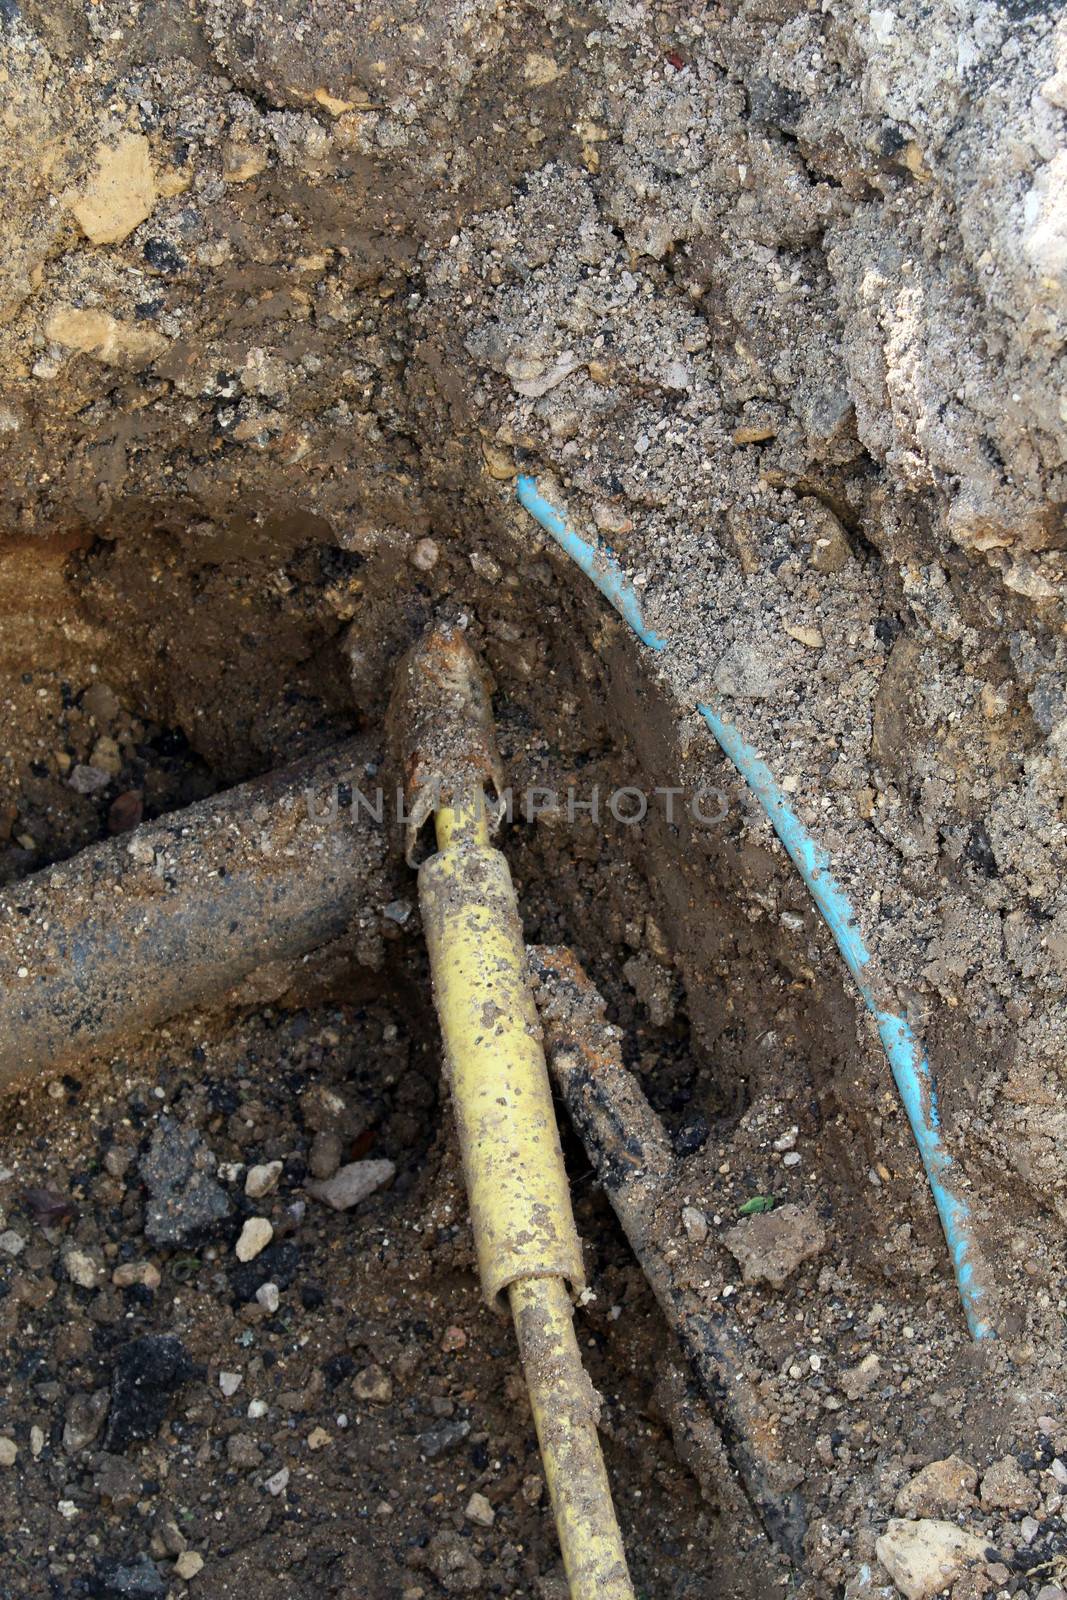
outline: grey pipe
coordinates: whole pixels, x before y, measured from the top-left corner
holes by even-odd
[[[366,740],[352,740],[326,756],[247,783],[88,849],[0,891],[0,1088],[196,1006],[215,1001],[264,963],[295,959],[351,930],[355,940],[374,938],[390,893],[385,832],[362,813],[357,824],[335,803],[341,784],[358,784],[376,751]]]

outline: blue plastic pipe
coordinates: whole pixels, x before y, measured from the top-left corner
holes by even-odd
[[[764,761],[746,742],[736,727],[710,706],[699,702],[697,708],[716,740],[758,800],[822,914],[877,1029],[910,1124],[944,1230],[967,1323],[975,1340],[996,1337],[991,1317],[992,1300],[985,1267],[976,1243],[970,1207],[959,1189],[959,1174],[945,1145],[934,1080],[927,1057],[905,1017],[897,1012],[892,990],[867,947],[849,897],[833,875],[828,855],[806,830]],[[670,643],[645,622],[638,597],[608,545],[588,541],[568,526],[558,511],[541,495],[532,476],[520,476],[517,481],[518,500],[591,580],[641,641],[659,653]]]

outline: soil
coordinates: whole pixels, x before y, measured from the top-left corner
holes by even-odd
[[[773,1545],[736,1484],[721,1438],[573,1132],[563,1133],[590,1289],[575,1313],[639,1596],[888,1596],[896,1592],[875,1548],[892,1516],[949,1516],[994,1553],[950,1581],[952,1596],[1060,1596],[1067,1581],[1064,1226],[1067,1221],[1067,703],[1063,620],[1067,437],[1056,383],[1067,331],[1063,202],[1067,45],[1050,5],[828,4],[521,6],[200,1],[187,8],[0,0],[5,171],[0,182],[0,581],[0,875],[10,896],[27,875],[358,734],[387,762],[384,717],[401,656],[435,618],[459,626],[489,668],[505,784],[561,796],[502,830],[529,941],[573,949],[605,999],[627,1065],[667,1127],[679,1162],[656,1238],[693,1295],[736,1327],[809,1528],[798,1560]],[[351,822],[351,851],[376,866],[345,943],[262,969],[213,1003],[32,1077],[0,1103],[0,1592],[3,1600],[138,1595],[397,1597],[466,1593],[562,1600],[565,1590],[511,1330],[481,1305],[403,829]],[[877,1038],[797,877],[694,713],[697,700],[719,702],[766,758],[833,859],[937,1072],[943,1119],[998,1286],[996,1345],[969,1344],[935,1213]],[[610,539],[670,651],[652,658],[515,503],[515,473],[527,470],[581,532]],[[171,1147],[196,1175],[187,1238],[162,1237],[150,1184]],[[338,1213],[306,1187],[363,1159],[393,1163],[392,1180]],[[758,1228],[780,1215],[818,1247],[761,1275]],[[620,787],[680,790],[628,826],[605,808]],[[908,1488],[920,1468],[956,1455],[942,1499]],[[263,1253],[237,1257],[251,1218],[272,1225]],[[702,824],[685,802],[714,789],[723,815]],[[246,1196],[249,1169],[275,1162],[274,1186]]]

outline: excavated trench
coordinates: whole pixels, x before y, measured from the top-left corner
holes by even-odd
[[[932,1214],[907,1249],[932,1279],[901,1276],[880,1252],[867,1201],[888,1161],[908,1217],[917,1191],[914,1157],[888,1095],[873,1103],[854,1068],[860,1050],[876,1060],[802,887],[745,834],[745,794],[710,746],[678,717],[628,632],[537,533],[422,522],[348,548],[319,520],[263,513],[209,521],[140,508],[35,560],[16,596],[21,618],[37,617],[13,729],[36,752],[4,860],[7,880],[143,823],[180,821],[175,809],[360,734],[368,748],[367,799],[382,787],[387,838],[358,806],[344,822],[350,849],[386,862],[354,932],[301,960],[258,967],[216,1005],[112,1042],[97,1060],[66,1058],[3,1109],[9,1221],[33,1220],[27,1271],[0,1305],[10,1338],[28,1301],[40,1316],[36,1340],[15,1371],[45,1439],[36,1467],[80,1514],[143,1505],[141,1534],[100,1522],[97,1554],[52,1562],[52,1594],[113,1594],[114,1574],[203,1545],[209,1507],[215,1596],[234,1594],[250,1573],[268,1595],[279,1563],[286,1593],[397,1593],[373,1575],[378,1561],[449,1586],[549,1594],[556,1555],[509,1336],[479,1305],[411,871],[403,863],[382,721],[398,656],[434,617],[459,621],[495,676],[497,735],[514,802],[504,837],[530,942],[570,946],[604,995],[628,1064],[669,1131],[681,1164],[676,1206],[654,1222],[660,1243],[691,1285],[736,1313],[755,1383],[773,1382],[794,1316],[861,1359],[862,1309],[873,1281],[947,1328],[952,1361],[968,1368]],[[605,1403],[605,1442],[638,1584],[658,1585],[669,1560],[673,1594],[698,1594],[740,1540],[748,1559],[722,1583],[723,1594],[770,1594],[804,1577],[746,1501],[694,1375],[678,1353],[576,1138],[565,1125],[565,1145],[596,1298],[582,1311],[583,1344]],[[722,1232],[749,1199],[801,1202],[821,1238],[834,1229],[832,1276],[803,1266],[787,1301],[756,1287],[729,1302],[730,1257],[700,1249],[702,1231]],[[115,1373],[158,1340],[175,1334],[186,1362],[165,1432],[133,1463]],[[195,1142],[200,1171],[225,1175],[218,1216],[144,1238],[152,1180],[177,1130]],[[336,1159],[369,1156],[396,1162],[393,1186],[340,1217],[307,1197],[302,1185]],[[770,1390],[776,1492],[801,1485],[819,1423],[784,1413]],[[261,1261],[234,1265],[234,1240],[248,1215],[268,1215],[276,1234]],[[258,1203],[241,1193],[247,1168],[281,1161],[278,1188]],[[491,1529],[469,1514],[472,1492],[501,1507]],[[151,989],[153,950],[133,944],[126,955]],[[22,1510],[41,1530],[54,1514],[36,1489]],[[97,1396],[121,1423],[79,1424]],[[244,1374],[236,1404],[218,1400],[229,1371]],[[177,1176],[167,1202],[180,1216],[188,1198]],[[267,1428],[245,1418],[250,1400],[267,1407]],[[255,1296],[276,1283],[281,1309]],[[269,1487],[287,1469],[283,1499]]]

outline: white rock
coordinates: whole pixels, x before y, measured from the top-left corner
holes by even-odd
[[[268,1163],[252,1166],[248,1171],[245,1181],[245,1194],[250,1198],[259,1200],[275,1190],[283,1170],[283,1163],[279,1160],[274,1160]]]
[[[242,1382],[242,1374],[238,1372],[222,1371],[219,1374],[219,1386],[223,1395],[228,1398],[232,1397],[238,1390]]]
[[[708,1223],[705,1214],[697,1208],[692,1206],[684,1206],[682,1212],[682,1223],[687,1236],[692,1243],[703,1243],[708,1237]]]
[[[264,1400],[260,1399],[253,1399],[249,1404],[247,1412],[248,1417],[253,1420],[258,1420],[267,1414],[268,1406]]]
[[[475,1492],[470,1497],[465,1509],[465,1515],[467,1519],[482,1527],[491,1527],[495,1521],[495,1512],[486,1496],[479,1492]]]
[[[89,1254],[76,1248],[72,1248],[64,1254],[63,1263],[68,1278],[79,1287],[90,1289],[96,1287],[100,1274],[100,1270],[97,1264]]]
[[[252,1217],[245,1221],[235,1247],[237,1258],[242,1262],[247,1262],[256,1258],[267,1246],[273,1238],[273,1227],[268,1219],[261,1217]]]
[[[264,1482],[266,1489],[272,1496],[277,1497],[284,1493],[289,1481],[290,1473],[288,1467],[283,1467]]]
[[[876,1543],[876,1556],[906,1600],[931,1600],[950,1584],[969,1563],[984,1562],[989,1548],[987,1542],[949,1522],[933,1519],[910,1521],[891,1519],[885,1533]]]
[[[306,1184],[307,1192],[315,1198],[339,1211],[345,1211],[356,1205],[394,1177],[395,1167],[391,1161],[383,1159],[358,1161],[342,1167],[329,1179]]]
[[[202,1571],[204,1564],[204,1559],[199,1553],[191,1551],[184,1551],[176,1560],[174,1569],[177,1576],[184,1580],[189,1580],[195,1577]]]
[[[278,1310],[280,1302],[280,1291],[278,1285],[272,1282],[263,1284],[257,1289],[255,1299],[269,1314],[273,1314]]]
[[[0,1233],[0,1251],[11,1257],[17,1257],[25,1247],[27,1241],[12,1228]]]
[[[0,1436],[0,1467],[10,1467],[14,1465],[17,1458],[18,1448],[14,1440],[5,1436]]]

